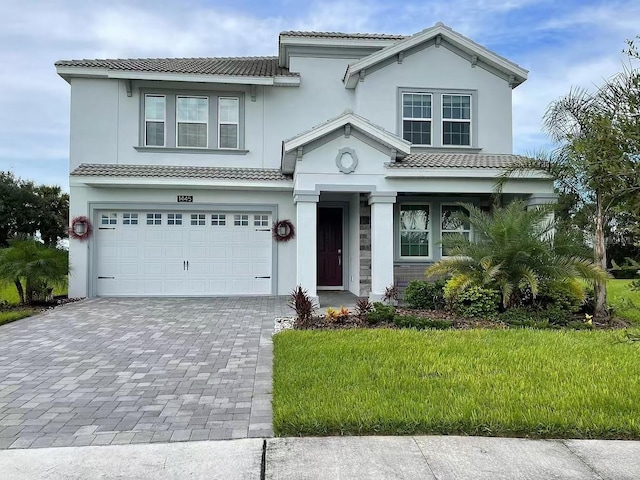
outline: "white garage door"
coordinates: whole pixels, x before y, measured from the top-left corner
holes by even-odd
[[[112,211],[99,211],[96,232],[95,269],[97,296],[174,295],[178,296],[271,294],[272,258],[271,218],[270,214],[224,211],[214,212]]]

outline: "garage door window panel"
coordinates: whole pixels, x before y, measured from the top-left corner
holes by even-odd
[[[211,225],[214,226],[225,226],[226,224],[226,215],[224,214],[212,214],[211,217]]]
[[[146,216],[146,224],[149,225],[162,225],[162,214],[160,213],[148,213]]]
[[[117,213],[109,213],[105,214],[101,214],[101,225],[117,225]]]
[[[123,213],[123,224],[126,225],[138,225],[138,214],[136,213]]]
[[[239,214],[235,215],[234,216],[234,226],[248,226],[249,224],[249,215]]]
[[[191,214],[191,225],[196,226],[202,226],[206,224],[206,215],[204,214]]]
[[[167,214],[167,224],[170,225],[178,226],[182,225],[182,214]]]

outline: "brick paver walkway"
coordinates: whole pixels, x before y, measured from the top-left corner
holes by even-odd
[[[271,436],[271,376],[272,354],[271,335],[274,318],[289,313],[283,297],[182,299],[180,298],[91,299],[57,308],[49,312],[0,327],[0,448],[23,448],[141,443]]]

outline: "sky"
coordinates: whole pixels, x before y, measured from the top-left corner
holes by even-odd
[[[528,81],[514,90],[513,100],[514,153],[530,154],[550,146],[541,128],[541,119],[548,104],[575,86],[591,89],[621,69],[624,61],[625,40],[640,34],[640,0],[634,0],[392,0],[388,1],[344,0],[337,1],[239,0],[224,2],[209,0],[100,0],[0,0],[0,166],[0,170],[12,170],[16,175],[39,183],[60,185],[68,191],[69,111],[70,86],[55,73],[54,62],[60,59],[94,58],[277,55],[278,32],[286,30],[307,30],[378,33],[413,34],[440,21],[530,71]]]

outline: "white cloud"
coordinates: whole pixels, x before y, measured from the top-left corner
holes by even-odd
[[[516,151],[523,152],[535,149],[547,142],[540,132],[541,117],[549,102],[568,91],[573,84],[588,87],[619,70],[624,40],[639,33],[640,3],[633,0],[592,0],[565,5],[551,0],[451,0],[447,2],[404,2],[400,4],[361,0],[301,3],[290,0],[282,0],[267,13],[266,5],[256,12],[248,8],[207,5],[201,0],[191,0],[187,9],[182,2],[151,0],[101,2],[90,0],[41,1],[31,0],[1,0],[0,5],[0,63],[9,67],[0,71],[0,168],[14,167],[19,174],[43,182],[59,179],[66,186],[68,139],[69,86],[55,74],[53,63],[60,58],[271,55],[276,54],[278,33],[283,30],[320,30],[401,33],[410,34],[441,21],[501,54],[505,54],[531,72],[529,81],[514,91],[514,130]]]

